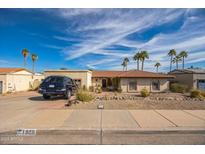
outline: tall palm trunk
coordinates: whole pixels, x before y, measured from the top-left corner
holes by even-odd
[[[158,65],[156,68],[156,72],[158,72]]]
[[[182,66],[184,70],[184,57],[182,57],[183,59],[183,66]]]
[[[173,57],[171,55],[170,64],[170,73],[172,69],[172,63]]]
[[[137,70],[139,70],[139,60],[137,60]]]
[[[178,70],[178,62],[176,62],[176,67]]]
[[[34,72],[34,60],[33,63],[32,68],[33,74]]]
[[[26,67],[26,58],[24,56],[24,67]]]
[[[142,65],[141,70],[143,70],[144,66],[144,60],[142,60]]]

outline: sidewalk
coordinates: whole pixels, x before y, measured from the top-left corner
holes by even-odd
[[[12,128],[6,126],[6,122],[3,128],[5,129],[1,128],[1,134],[6,134],[5,131],[9,132],[9,134],[13,134],[17,128],[33,128],[37,129],[37,136],[40,135],[41,137],[45,135],[47,139],[53,135],[58,135],[53,139],[54,144],[65,144],[61,138],[58,139],[60,133],[65,139],[67,144],[136,144],[138,143],[140,137],[151,137],[154,143],[158,140],[160,135],[165,138],[159,142],[167,143],[164,139],[171,135],[176,144],[178,143],[177,139],[173,135],[182,135],[181,137],[185,140],[184,134],[188,134],[189,139],[184,143],[191,142],[190,137],[193,139],[197,136],[200,140],[199,144],[200,143],[205,144],[205,110],[42,110],[32,114],[28,117],[12,126]],[[47,143],[48,145],[48,140],[43,141],[33,137],[34,140],[37,140],[36,143],[40,144],[39,142]],[[31,141],[28,137],[23,143]],[[153,135],[157,135],[153,139]],[[193,136],[189,136],[191,135],[196,134]],[[9,124],[12,122],[7,123]]]
[[[27,128],[48,129],[53,128],[57,129],[78,130],[137,130],[141,130],[146,129],[144,130],[152,129],[156,130],[181,129],[200,129],[205,130],[205,110],[44,110],[39,112],[34,116],[29,119],[24,123],[24,127]]]

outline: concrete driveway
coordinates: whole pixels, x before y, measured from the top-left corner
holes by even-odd
[[[61,99],[57,99],[46,101],[38,94],[34,92],[30,92],[17,95],[0,97],[0,143],[3,144],[205,144],[205,110],[96,110],[71,110],[63,107],[67,100]],[[23,129],[36,129],[37,131],[35,136],[16,136],[16,130],[20,128]]]

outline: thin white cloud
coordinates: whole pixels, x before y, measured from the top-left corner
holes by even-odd
[[[193,59],[187,58],[187,64],[205,61],[203,57],[198,57],[194,52],[198,53],[199,52],[204,53],[205,36],[204,38],[205,30],[205,19],[197,17],[193,12],[191,16],[192,9],[131,9],[124,11],[120,9],[107,10],[105,9],[67,9],[60,10],[62,17],[69,20],[73,18],[71,26],[66,29],[65,33],[73,32],[84,38],[78,40],[79,42],[71,46],[67,46],[61,50],[66,55],[65,59],[70,60],[83,57],[88,54],[93,54],[107,56],[108,60],[112,55],[112,63],[108,63],[104,60],[96,63],[92,58],[86,62],[87,67],[92,68],[96,68],[105,63],[106,66],[110,66],[110,69],[121,69],[121,59],[124,57],[128,57],[132,60],[133,54],[133,50],[124,52],[116,50],[104,49],[114,45],[118,45],[138,50],[140,49],[149,51],[150,55],[150,61],[145,66],[146,69],[153,69],[153,66],[156,61],[160,61],[162,64],[162,70],[169,66],[169,58],[167,55],[168,51],[173,48],[178,52],[182,50],[187,50],[192,58]],[[163,24],[168,24],[174,22],[179,19],[183,21],[181,28],[171,33],[160,33],[156,35],[151,39],[145,42],[140,40],[129,39],[129,35],[140,33],[156,26],[159,26]],[[70,42],[73,38],[67,37],[54,36],[56,39]],[[129,66],[130,69],[136,68],[136,64],[131,60]],[[97,15],[101,15],[99,19]]]
[[[173,9],[170,14],[169,10],[167,14],[162,14],[162,12],[158,10],[154,11],[147,14],[146,15],[144,11],[138,12],[140,13],[134,16],[132,15],[134,14],[128,14],[122,15],[115,19],[112,18],[110,19],[101,20],[101,22],[98,22],[94,25],[87,25],[87,27],[82,26],[77,28],[77,31],[82,31],[90,29],[92,30],[101,29],[107,29],[101,34],[95,34],[94,38],[89,39],[82,42],[73,48],[68,47],[63,50],[64,53],[69,57],[65,58],[69,60],[77,58],[89,53],[93,53],[102,51],[102,49],[118,42],[130,34],[138,32],[142,30],[150,27],[156,24],[164,23],[169,21],[175,19],[177,15],[181,15],[183,11],[178,11],[177,13],[173,14],[172,14],[174,10]],[[129,15],[129,18],[122,18],[124,17],[128,17]]]
[[[58,40],[69,42],[82,41],[82,39],[78,38],[73,38],[62,36],[54,36],[52,37]]]
[[[85,9],[60,9],[60,14],[64,17],[66,18],[75,16],[84,15],[91,14],[100,13],[98,12],[102,9],[98,9],[89,8]]]
[[[116,59],[101,59],[103,60],[93,61],[92,61],[86,65],[88,67],[92,69],[96,69],[96,66],[100,65],[114,62]]]
[[[46,44],[40,44],[44,47],[53,49],[62,50],[64,47],[54,45]]]

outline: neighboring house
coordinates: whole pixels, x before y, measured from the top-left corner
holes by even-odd
[[[30,71],[26,69],[22,68],[0,68],[0,94],[6,93],[8,92],[12,92],[25,91],[36,88],[44,77],[42,74],[34,74]]]
[[[179,70],[174,70],[170,72],[169,73],[169,74],[174,75],[177,77],[174,80],[174,82],[176,82],[187,85],[189,88],[190,89],[196,89],[205,90],[205,69],[177,69]]]
[[[44,73],[45,77],[53,75],[56,75],[67,76],[73,79],[79,87],[86,87],[88,89],[91,85],[92,87],[91,79],[92,75],[92,71],[86,70],[48,70],[44,71]]]
[[[80,87],[86,86],[84,87],[88,88],[91,86],[95,87],[100,86],[101,86],[103,90],[114,90],[121,89],[123,93],[124,92],[139,92],[141,89],[145,88],[150,91],[153,92],[160,92],[167,91],[169,88],[169,79],[171,79],[175,77],[171,75],[141,71],[103,71],[75,70],[49,70],[44,72],[45,76],[56,75],[62,75],[67,76],[75,80]]]

